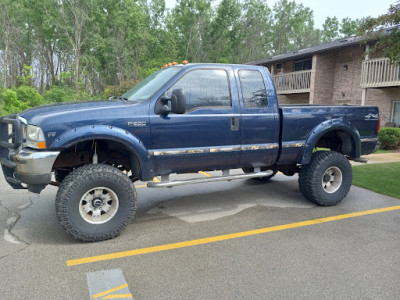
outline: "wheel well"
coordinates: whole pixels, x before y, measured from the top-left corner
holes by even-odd
[[[61,151],[53,166],[53,170],[61,169],[70,171],[80,166],[94,163],[93,157],[97,153],[97,161],[100,163],[111,165],[123,171],[132,171],[132,175],[135,179],[139,177],[140,169],[140,164],[135,154],[126,146],[122,143],[110,140],[98,139],[93,140],[88,140],[77,143]]]
[[[318,140],[314,147],[317,148],[328,148],[333,151],[339,152],[343,154],[351,157],[355,155],[355,146],[352,136],[347,132],[338,130],[334,130],[326,133]]]

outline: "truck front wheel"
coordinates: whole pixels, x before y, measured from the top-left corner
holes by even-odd
[[[320,151],[313,154],[310,164],[302,166],[299,175],[299,186],[302,193],[307,199],[316,204],[323,206],[332,206],[337,204],[346,196],[350,189],[352,182],[352,168],[347,158],[338,152],[328,151]]]
[[[97,164],[93,165],[86,165],[79,168],[70,173],[62,182],[56,196],[56,210],[58,219],[61,226],[69,235],[78,240],[85,242],[91,242],[104,240],[113,238],[119,235],[134,216],[136,209],[136,193],[134,185],[126,175],[119,170],[111,166],[102,164]]]

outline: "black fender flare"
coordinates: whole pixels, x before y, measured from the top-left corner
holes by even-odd
[[[310,163],[313,150],[318,140],[326,134],[332,131],[338,131],[343,132],[349,134],[353,142],[354,146],[349,157],[356,158],[361,156],[361,145],[360,134],[356,128],[349,122],[338,119],[333,119],[325,121],[314,127],[307,138],[302,154],[299,158],[298,164],[308,164]]]

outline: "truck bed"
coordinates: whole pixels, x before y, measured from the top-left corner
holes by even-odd
[[[279,109],[281,116],[281,126],[280,130],[282,147],[281,153],[278,164],[286,164],[294,161],[301,162],[304,149],[307,145],[307,141],[310,142],[310,136],[319,133],[333,131],[339,131],[351,128],[358,134],[361,141],[361,155],[369,154],[373,152],[376,144],[378,127],[379,112],[377,107],[369,106],[353,106],[345,105],[341,106],[313,105],[280,105]],[[352,157],[358,154],[353,151],[356,145],[350,145],[348,156]]]

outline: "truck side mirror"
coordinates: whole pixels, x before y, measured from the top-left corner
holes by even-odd
[[[155,110],[155,114],[162,115],[167,115],[171,112],[178,114],[184,114],[186,110],[186,98],[184,93],[182,89],[173,89],[172,93],[170,98],[165,95],[161,96],[156,103]],[[170,106],[169,104],[170,101]]]
[[[160,115],[168,115],[169,112],[171,112],[169,105],[168,107],[168,102],[172,100],[165,95],[162,95],[157,101],[155,107],[155,114]]]
[[[183,89],[175,89],[172,91],[171,98],[171,111],[178,114],[184,114],[186,110],[186,98]]]

